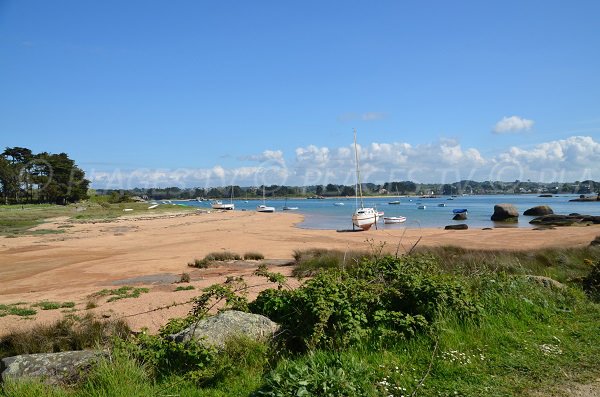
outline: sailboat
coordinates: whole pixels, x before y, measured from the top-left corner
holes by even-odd
[[[298,207],[288,206],[287,205],[287,198],[286,196],[284,205],[282,209],[285,211],[294,210],[298,210]]]
[[[356,139],[356,130],[354,130],[354,147],[355,151],[356,173],[356,188],[357,193],[356,200],[356,209],[352,217],[353,228],[357,227],[363,230],[369,230],[373,224],[376,224],[379,215],[376,209],[364,206],[362,192],[362,186],[360,178],[360,170]],[[360,197],[360,207],[357,205]]]
[[[224,203],[220,200],[215,200],[211,201],[211,206],[213,209],[230,210],[234,210],[235,206],[233,202],[233,184],[231,187],[231,202],[229,203]]]
[[[275,208],[270,206],[266,206],[265,201],[265,189],[263,184],[263,204],[257,206],[256,211],[259,212],[271,213],[275,211]]]

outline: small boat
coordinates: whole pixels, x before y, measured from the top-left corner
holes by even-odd
[[[332,204],[335,206],[344,206],[344,203],[342,202],[336,202]]]
[[[454,198],[450,197],[451,198],[447,198],[447,200],[454,200]]]
[[[396,205],[400,204],[400,200],[394,200],[396,201],[391,201],[387,203],[390,205]]]
[[[403,223],[405,222],[407,218],[402,216],[397,216],[399,217],[384,217],[383,219],[385,224],[394,224]]]
[[[426,205],[421,204],[417,206],[417,209],[422,209],[422,210],[426,209]]]
[[[441,207],[446,207],[446,204],[444,203],[440,203],[436,206]]]
[[[364,206],[362,191],[362,186],[360,178],[360,173],[358,153],[356,141],[356,130],[354,130],[354,141],[356,173],[356,190],[358,194],[357,201],[357,207],[352,217],[353,230],[355,226],[363,230],[369,230],[374,224],[375,226],[378,219],[378,212],[373,208]],[[358,197],[360,200],[360,208],[358,205]]]
[[[282,209],[285,211],[296,210],[299,208],[297,207],[293,207],[287,206],[287,199],[286,197],[284,205]]]
[[[275,208],[270,206],[266,206],[265,201],[265,193],[264,184],[263,187],[263,204],[257,206],[256,210],[257,212],[270,213],[275,212]]]
[[[454,214],[465,213],[467,212],[467,209],[463,208],[464,209],[453,209],[453,211],[452,211]]]
[[[223,203],[222,201],[218,200],[215,200],[211,201],[211,206],[213,209],[228,210],[234,210],[234,206],[235,207],[233,203]]]

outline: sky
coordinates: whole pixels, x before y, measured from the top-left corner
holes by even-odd
[[[482,180],[564,182],[600,178],[600,2],[594,0],[562,1],[297,1],[230,1],[0,0],[0,147],[24,146],[36,152],[69,153],[97,189],[165,186],[194,187],[273,184],[308,185],[335,183],[352,185],[355,181],[353,132],[356,128],[362,181],[377,183],[405,180],[446,183],[467,179]]]

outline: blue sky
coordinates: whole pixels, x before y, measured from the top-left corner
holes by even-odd
[[[0,0],[0,146],[26,146],[35,151],[66,152],[87,172],[95,187],[248,185],[266,183],[306,184],[323,183],[352,183],[352,128],[358,131],[364,179],[374,182],[409,179],[425,182],[449,182],[470,177],[479,180],[600,180],[600,1],[526,1],[332,2],[230,1],[22,1]]]

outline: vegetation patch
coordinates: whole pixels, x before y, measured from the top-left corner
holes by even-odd
[[[262,260],[264,259],[264,255],[258,252],[246,252],[243,257],[244,260]]]
[[[221,252],[213,252],[206,255],[204,259],[208,261],[223,261],[240,260],[242,259],[240,255],[239,254],[227,251],[223,251]]]
[[[182,291],[189,290],[193,290],[196,288],[192,285],[187,285],[189,286],[180,286],[176,287],[174,291]]]
[[[111,296],[106,302],[111,302],[122,299],[131,298],[135,298],[139,297],[143,293],[148,293],[149,289],[147,288],[127,286],[124,286],[117,289],[104,289],[92,295],[95,297],[100,297]]]
[[[362,251],[346,251],[323,249],[309,249],[307,250],[295,250],[293,255],[295,262],[295,267],[292,274],[297,277],[304,277],[311,276],[322,270],[356,266],[364,258],[373,256],[372,252]]]
[[[0,304],[0,317],[2,317],[10,315],[14,315],[24,317],[35,315],[37,312],[36,310],[28,307],[22,307],[26,304],[20,303],[13,304]]]
[[[34,307],[38,307],[42,310],[54,310],[64,308],[74,308],[76,303],[72,302],[59,302],[47,301],[43,301],[32,305]]]
[[[52,324],[37,324],[24,331],[13,332],[3,336],[0,342],[0,357],[6,357],[23,354],[44,353],[85,349],[90,348],[97,348],[101,346],[108,346],[113,337],[126,338],[130,331],[126,323],[122,320],[100,320],[89,314],[83,317],[72,316],[66,317]]]

